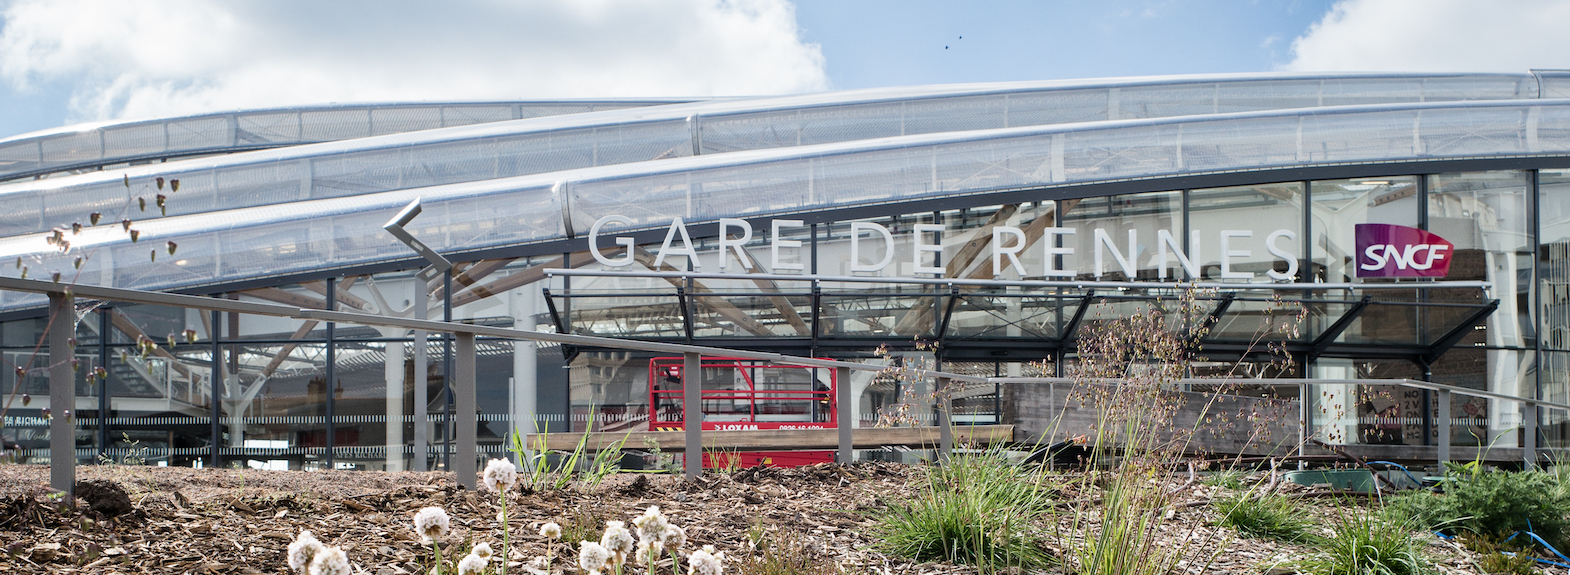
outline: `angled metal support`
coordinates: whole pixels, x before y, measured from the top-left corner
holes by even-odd
[[[436,251],[414,237],[403,228],[422,212],[421,199],[417,198],[408,205],[383,226],[385,230],[429,262],[431,266],[419,272],[418,277],[428,282],[434,279],[443,272],[450,271],[453,267],[452,263]]]
[[[1236,292],[1228,292],[1223,294],[1221,299],[1216,306],[1195,329],[1194,334],[1204,334],[1208,335],[1211,329],[1218,324],[1220,319],[1228,310],[1236,298]],[[1190,337],[1195,343],[1204,336]]]
[[[940,345],[939,350],[943,349],[942,343],[946,341],[946,336],[949,324],[954,310],[959,299],[958,287],[951,286],[949,297],[944,313],[938,326],[937,339]]]
[[[1461,340],[1469,332],[1477,325],[1482,322],[1498,308],[1499,300],[1491,300],[1444,335],[1434,341],[1425,355],[1425,359],[1429,364],[1437,361],[1438,357]]]
[[[1088,290],[1082,298],[1079,306],[1070,320],[1064,327],[1062,332],[1061,339],[1064,343],[1071,341],[1074,335],[1088,310],[1090,303],[1095,297],[1095,290]]]
[[[812,281],[811,296],[812,315],[811,318],[811,340],[814,350],[817,346],[821,332],[821,325],[820,325],[822,313],[821,299],[821,287],[819,281],[815,279]]]
[[[1312,346],[1307,354],[1310,361],[1318,358],[1352,323],[1371,303],[1371,296],[1365,296],[1356,303],[1313,341]]]
[[[555,303],[549,288],[542,288],[542,293],[549,313],[558,333],[567,334],[571,334],[563,317]],[[569,361],[576,355],[576,350],[575,346],[561,345],[564,358]]]
[[[681,311],[685,340],[689,345],[694,341],[695,331],[693,317],[694,311],[694,304],[686,289],[683,287],[677,286],[677,295]]]

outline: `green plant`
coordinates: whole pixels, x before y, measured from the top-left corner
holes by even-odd
[[[922,561],[940,560],[976,566],[981,573],[993,573],[1012,567],[1030,569],[1045,566],[1051,559],[1041,544],[1040,535],[1033,524],[1051,509],[1051,497],[1056,492],[1045,474],[1010,464],[996,449],[985,452],[955,455],[944,465],[929,469],[923,486],[917,497],[906,505],[892,505],[876,530],[886,552]]]
[[[1205,485],[1237,490],[1244,488],[1243,479],[1248,475],[1245,471],[1237,469],[1226,469],[1210,474],[1200,481]]]
[[[733,474],[742,468],[740,452],[737,448],[716,448],[705,448],[703,454],[716,471],[726,474]]]
[[[120,442],[127,453],[117,460],[106,454],[99,454],[98,463],[102,465],[118,464],[123,465],[145,465],[147,459],[146,455],[148,447],[140,445],[139,440],[134,440],[129,437],[128,433],[122,432],[122,438]]]
[[[595,454],[586,471],[582,474],[584,482],[590,487],[597,486],[606,477],[620,470],[620,463],[623,456],[623,450],[625,443],[629,440],[631,431],[628,431],[620,440],[607,448],[598,450]],[[581,440],[577,449],[581,450],[586,446]]]
[[[1462,539],[1463,544],[1469,549],[1481,555],[1477,564],[1486,572],[1492,574],[1531,575],[1536,573],[1536,561],[1521,549],[1499,538],[1484,536],[1470,536]]]
[[[677,463],[674,455],[663,452],[658,442],[650,437],[644,437],[642,441],[645,449],[649,452],[653,459],[655,469],[661,471],[669,473],[677,473],[681,471],[680,464]]]
[[[1298,571],[1314,575],[1423,575],[1436,572],[1434,566],[1421,552],[1422,545],[1412,534],[1413,525],[1409,523],[1393,523],[1376,514],[1356,508],[1350,510],[1338,507],[1338,514],[1330,536],[1322,539],[1315,552],[1297,563]]]
[[[1386,497],[1381,514],[1386,520],[1396,523],[1410,524],[1415,527],[1427,530],[1439,530],[1453,527],[1464,516],[1456,506],[1454,498],[1425,491],[1418,490],[1397,493]]]
[[[1217,500],[1213,505],[1220,516],[1218,525],[1235,529],[1245,536],[1297,543],[1311,540],[1311,524],[1291,501],[1279,496],[1268,496],[1258,497],[1245,493]]]
[[[581,435],[574,449],[558,459],[558,465],[552,465],[550,458],[551,452],[548,448],[548,431],[540,430],[534,435],[533,446],[528,445],[523,434],[514,428],[508,448],[523,465],[529,489],[547,489],[560,490],[579,477],[579,464],[586,464],[587,468],[582,472],[581,477],[589,487],[597,485],[607,476],[619,470],[624,446],[630,435],[630,431],[619,441],[604,449],[597,450],[592,457],[588,456],[590,436],[587,432]],[[589,418],[586,429],[593,429],[595,411],[591,405]]]
[[[597,541],[605,526],[606,519],[590,508],[580,506],[574,509],[572,517],[561,526],[561,540],[570,546],[575,545],[578,541],[589,540]]]
[[[1467,475],[1451,474],[1446,483],[1447,497],[1452,498],[1459,526],[1478,534],[1499,537],[1507,537],[1517,531],[1530,529],[1556,547],[1564,546],[1570,533],[1570,522],[1565,518],[1570,511],[1570,502],[1565,499],[1554,476],[1540,471],[1511,472],[1486,471]]]
[[[734,568],[739,575],[829,575],[839,572],[832,562],[824,560],[819,554],[813,552],[810,546],[795,535],[781,532],[760,533],[756,545],[757,553],[753,558],[735,563]]]

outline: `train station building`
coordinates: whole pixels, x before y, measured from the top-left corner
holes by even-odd
[[[1432,446],[1444,427],[1455,445],[1563,447],[1567,414],[1480,396],[1457,396],[1444,407],[1420,388],[1367,394],[1349,380],[1406,379],[1570,404],[1570,71],[1516,74],[1261,74],[930,86],[737,99],[395,103],[250,110],[73,127],[0,139],[0,275],[412,318],[942,369],[976,376],[1072,376],[1080,333],[1102,321],[1153,311],[1179,317],[1175,306],[1190,300],[1203,327],[1189,377],[1243,382],[1248,393],[1270,393],[1272,378],[1321,380],[1304,394],[1311,426],[1337,442]],[[156,465],[235,465],[279,469],[432,469],[451,437],[451,342],[438,334],[156,306],[81,302],[76,325],[78,460],[134,455]],[[480,338],[477,343],[480,450],[497,458],[513,431],[649,430],[673,423],[662,402],[683,377],[666,355],[626,350]],[[703,371],[705,425],[771,429],[831,422],[828,390],[850,386],[856,425],[870,426],[916,392],[894,378],[710,358]],[[43,295],[0,291],[0,383],[7,406],[0,436],[21,460],[47,461],[48,376],[38,353],[49,321]],[[997,423],[1007,410],[996,386],[969,384],[955,396],[954,422]]]

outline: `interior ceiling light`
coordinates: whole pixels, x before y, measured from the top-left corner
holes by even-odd
[[[1388,181],[1378,180],[1370,180],[1368,181],[1361,181],[1357,183],[1365,185],[1388,185],[1392,182]]]

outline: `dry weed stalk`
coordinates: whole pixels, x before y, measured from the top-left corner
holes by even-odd
[[[1080,331],[1079,361],[1072,369],[1078,401],[1096,412],[1096,422],[1091,434],[1093,463],[1105,470],[1083,475],[1085,491],[1102,490],[1100,501],[1084,500],[1074,508],[1068,533],[1060,533],[1067,549],[1074,549],[1065,560],[1080,574],[1153,575],[1201,570],[1209,565],[1225,544],[1214,531],[1196,532],[1197,526],[1176,537],[1158,537],[1176,492],[1166,489],[1163,480],[1183,467],[1195,436],[1203,426],[1229,422],[1212,410],[1221,394],[1235,387],[1234,378],[1243,362],[1236,362],[1198,410],[1194,425],[1184,427],[1176,422],[1186,397],[1177,388],[1200,351],[1198,343],[1208,334],[1212,293],[1190,289],[1171,300],[1160,300],[1127,316],[1090,323]],[[1252,347],[1261,347],[1285,368],[1291,363],[1275,336],[1293,334],[1304,313],[1277,300],[1269,308],[1252,339]],[[1267,413],[1238,414],[1238,419],[1251,424],[1250,440],[1258,440],[1271,414]]]

